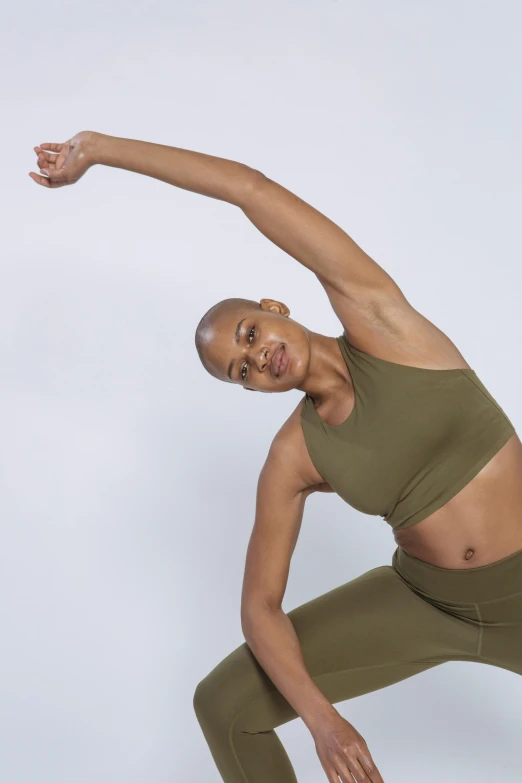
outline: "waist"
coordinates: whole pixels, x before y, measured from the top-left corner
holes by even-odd
[[[392,565],[399,574],[413,589],[429,599],[454,603],[470,603],[491,601],[522,592],[522,548],[501,559],[489,564],[469,569],[450,569],[434,566],[418,559],[405,552],[402,548],[398,547],[393,554]]]
[[[522,548],[522,445],[516,433],[469,483],[445,504],[427,517],[414,525],[395,531],[394,536],[398,545],[408,553],[428,563],[445,568],[472,568],[494,562]]]

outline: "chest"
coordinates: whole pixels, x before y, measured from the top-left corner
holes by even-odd
[[[398,504],[412,491],[437,482],[437,477],[445,475],[453,464],[470,457],[470,450],[480,446],[480,436],[490,431],[502,413],[472,369],[463,369],[444,372],[415,372],[416,368],[408,368],[412,371],[395,376],[392,384],[376,376],[358,377],[354,402],[347,401],[343,411],[352,411],[336,426],[323,420],[313,406],[313,400],[306,395],[301,415],[304,437],[312,462],[321,476],[351,506],[364,513],[389,517]],[[478,441],[473,442],[473,432],[479,435]],[[329,412],[329,421],[336,421]]]

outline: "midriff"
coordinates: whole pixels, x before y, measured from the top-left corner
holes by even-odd
[[[413,556],[437,567],[453,569],[475,568],[498,561],[522,549],[522,444],[516,432],[501,449],[467,485],[445,504],[427,517],[408,528],[394,531],[394,538],[399,546]]]

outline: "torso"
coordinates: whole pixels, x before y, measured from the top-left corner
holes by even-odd
[[[456,495],[440,508],[410,528],[395,531],[394,536],[398,545],[410,554],[433,565],[444,568],[474,568],[494,562],[506,557],[522,548],[522,444],[515,433],[510,439],[480,472]]]
[[[474,478],[459,492],[441,507],[424,519],[408,528],[393,532],[398,545],[410,554],[437,567],[455,569],[475,568],[495,562],[506,557],[522,548],[522,444],[516,432]],[[302,474],[311,485],[325,485],[325,481],[314,467],[307,450],[300,422],[301,402],[288,421],[291,429],[298,428],[300,435],[294,430],[293,445],[298,444],[296,456]],[[348,417],[354,405],[353,386],[347,384],[336,400],[330,399],[327,407],[316,407],[318,416],[335,427]],[[426,361],[422,365],[393,353],[388,354],[389,360],[414,366],[427,366]],[[456,360],[459,367],[469,366],[461,355],[454,349],[458,356]],[[446,360],[451,368],[455,366],[455,358],[448,357],[440,368],[445,370]],[[367,345],[360,348],[370,352]],[[381,359],[386,357],[381,350]]]
[[[398,545],[411,555],[438,567],[454,569],[476,568],[499,560],[522,548],[522,444],[516,433],[466,486],[445,504],[427,517],[409,528],[393,532]],[[302,433],[300,418],[301,402],[290,418],[294,427],[299,429],[300,433],[294,442],[301,440],[298,458],[311,486],[324,484],[324,480],[316,470],[308,454]],[[318,410],[320,417],[334,426],[345,420],[350,412],[350,400],[336,408],[336,416],[327,416]]]

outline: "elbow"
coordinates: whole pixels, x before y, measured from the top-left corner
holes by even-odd
[[[248,167],[246,172],[242,184],[241,192],[238,205],[242,209],[247,207],[251,201],[259,192],[261,187],[267,180],[266,176],[261,171]]]
[[[278,612],[282,611],[282,606],[279,604],[271,604],[267,602],[262,602],[258,601],[255,603],[250,603],[241,607],[241,626],[244,633],[254,626],[259,619],[267,615],[277,614]]]

